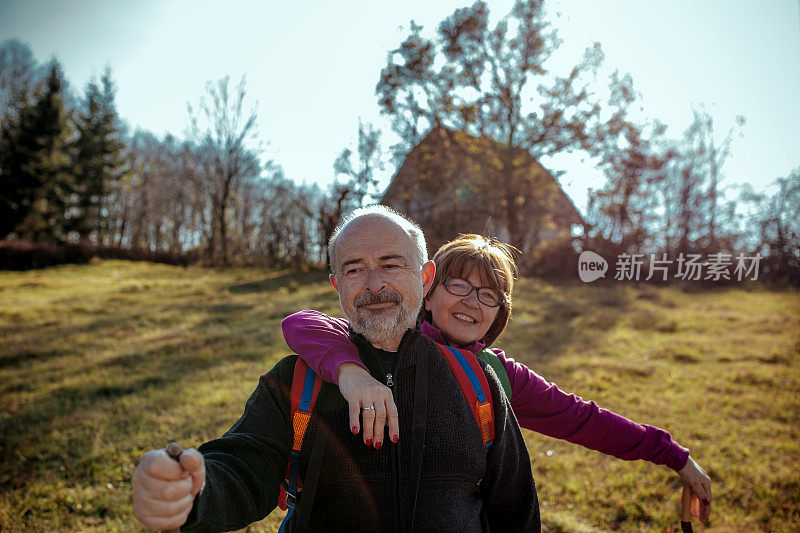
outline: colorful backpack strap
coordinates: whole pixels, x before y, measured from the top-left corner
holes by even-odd
[[[444,356],[458,382],[467,401],[470,406],[481,433],[487,453],[494,439],[494,412],[491,397],[491,393],[485,373],[477,361],[476,357],[470,352],[436,343]]]
[[[493,369],[499,380],[505,392],[508,399],[510,400],[512,396],[512,390],[509,377],[505,367],[496,354],[487,348],[476,354],[476,357],[484,361]]]
[[[322,382],[299,356],[295,366],[290,396],[290,410],[293,432],[293,441],[286,477],[280,489],[279,504],[281,509],[288,510],[278,532],[283,533],[288,522],[294,512],[298,494],[302,489],[302,482],[299,478],[300,452],[312,411],[321,387]]]

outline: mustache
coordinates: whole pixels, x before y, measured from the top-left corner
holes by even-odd
[[[402,297],[399,293],[392,291],[385,291],[377,294],[368,292],[357,297],[354,301],[355,306],[358,307],[375,304],[389,302],[402,303]]]

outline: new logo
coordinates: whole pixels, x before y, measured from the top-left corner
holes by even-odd
[[[579,257],[578,264],[578,273],[581,280],[588,283],[596,280],[599,278],[604,277],[608,269],[608,263],[603,257],[594,252],[586,250],[582,252]]]

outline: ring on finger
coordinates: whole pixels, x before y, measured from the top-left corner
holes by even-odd
[[[365,406],[361,408],[364,410],[373,410],[373,412],[375,408],[374,405],[369,405],[371,406]]]

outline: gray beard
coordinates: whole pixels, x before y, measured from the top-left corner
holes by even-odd
[[[407,307],[400,294],[392,292],[374,296],[367,293],[355,299],[355,316],[350,317],[353,330],[362,335],[372,344],[385,344],[389,341],[401,339],[407,329],[413,328],[416,324],[416,314],[411,312]],[[397,306],[378,311],[372,311],[363,307],[370,304],[391,301],[396,302]]]
[[[354,331],[363,335],[371,344],[384,344],[391,340],[401,337],[409,327],[414,326],[408,324],[408,314],[402,305],[394,309],[388,309],[381,313],[377,313],[357,311],[356,316],[352,324]]]

